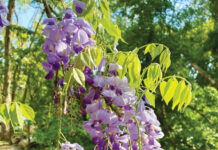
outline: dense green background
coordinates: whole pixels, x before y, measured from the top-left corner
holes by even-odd
[[[218,82],[218,20],[218,0],[114,0],[110,0],[111,18],[119,27],[122,31],[122,36],[128,45],[120,41],[117,46],[118,50],[125,51],[129,51],[148,43],[162,43],[168,46],[171,52],[171,65],[166,75],[179,75],[184,77],[192,83],[193,95],[191,104],[186,108],[184,112],[171,111],[171,103],[167,106],[161,100],[160,96],[157,96],[155,109],[165,135],[165,137],[160,141],[164,149],[174,149],[183,150],[198,149],[196,150],[218,149],[218,135],[217,130],[218,118],[218,99],[217,84],[212,84],[193,67],[194,64],[198,65],[208,77]],[[46,17],[43,4],[38,0],[20,0],[16,2],[13,24],[9,27],[12,32],[13,40],[10,54],[11,64],[11,93],[12,101],[19,101],[23,103],[27,103],[35,109],[36,115],[35,132],[33,135],[33,140],[36,148],[54,146],[57,134],[57,119],[55,115],[56,107],[52,98],[53,80],[46,81],[44,77],[46,73],[42,68],[41,63],[46,57],[41,48],[44,38],[41,34],[42,25],[37,25],[41,19]],[[70,142],[78,142],[87,149],[92,149],[91,140],[86,132],[82,130],[81,124],[84,118],[80,118],[77,107],[76,101],[74,115],[76,119],[73,120],[66,116],[64,119],[63,131]],[[4,63],[4,40],[1,36],[0,47],[0,87],[2,92],[3,86],[4,72],[5,68]],[[59,16],[63,8],[60,1],[46,0],[53,10],[51,14]],[[139,55],[145,67],[152,60],[148,54],[144,60],[144,55]],[[38,10],[33,16],[31,21],[25,19],[27,13],[34,10]],[[108,43],[112,43],[113,39],[106,34],[105,37],[109,37]],[[32,26],[25,26],[24,21],[28,21]],[[22,17],[18,12],[24,12]]]

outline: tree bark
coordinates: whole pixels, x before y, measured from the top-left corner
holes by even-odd
[[[212,83],[212,87],[213,86],[217,89],[218,89],[218,85],[215,80],[210,77],[211,76],[196,64],[194,63],[190,64],[193,65],[191,66],[195,68],[194,69],[198,71],[201,76],[210,82],[211,85]]]
[[[11,70],[10,72],[11,67],[10,54],[11,50],[12,32],[9,27],[6,27],[5,42],[5,52],[4,57],[5,61],[4,80],[3,91],[2,96],[3,94],[2,102],[10,105],[11,101]],[[8,4],[8,8],[9,12],[7,16],[8,21],[12,24],[13,12],[14,14],[15,6],[15,0],[9,0]],[[9,128],[6,128],[6,126],[2,124],[2,139],[6,140],[10,140],[10,132]]]

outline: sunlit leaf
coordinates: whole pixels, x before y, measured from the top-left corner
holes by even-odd
[[[148,100],[153,107],[155,107],[155,95],[148,91],[145,91],[145,95]]]
[[[34,111],[31,107],[26,104],[20,104],[20,106],[23,116],[27,118],[27,119],[32,121],[35,122],[34,120],[35,116],[35,112]]]
[[[171,63],[170,57],[170,53],[169,49],[167,49],[163,51],[160,56],[160,64],[164,72],[166,72],[169,67]]]
[[[178,107],[178,110],[180,110],[184,104],[187,99],[189,95],[189,86],[185,86],[185,87],[182,92],[180,98],[180,103]]]
[[[151,47],[153,48],[149,48],[149,52],[152,58],[153,61],[163,50],[163,46],[164,45],[160,44],[154,48],[154,46]]]
[[[148,66],[147,77],[148,78],[144,79],[144,83],[145,85],[148,89],[153,91],[157,85],[159,80],[162,78],[162,73],[160,67],[160,65],[156,63],[152,63],[152,64]]]
[[[77,83],[78,83],[84,87],[85,87],[85,77],[84,73],[80,70],[76,68],[73,68],[72,72],[73,76],[73,77]]]
[[[170,79],[169,78],[168,82],[163,81],[162,83],[161,81],[160,87],[160,91],[163,98],[167,105],[168,105],[169,101],[171,100],[174,95],[175,90],[178,84],[178,81],[174,78]]]
[[[179,82],[175,90],[173,98],[173,104],[172,109],[174,110],[175,107],[180,103],[181,95],[182,92],[185,87],[185,83],[183,80]]]
[[[140,81],[142,80],[140,80],[141,64],[139,59],[136,55],[133,60],[130,58],[130,62],[128,66],[128,72],[130,80],[130,83],[131,87],[136,88],[138,88],[140,85]]]

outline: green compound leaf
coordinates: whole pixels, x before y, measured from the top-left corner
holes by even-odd
[[[35,113],[33,109],[29,106],[26,104],[20,104],[20,106],[23,116],[27,118],[29,120],[35,122],[35,119],[34,121],[35,117]]]
[[[145,91],[145,95],[148,100],[153,107],[155,108],[155,95],[148,91]]]

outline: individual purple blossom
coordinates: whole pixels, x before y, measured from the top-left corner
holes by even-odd
[[[7,26],[10,24],[8,20],[7,21],[6,16],[8,12],[8,8],[4,6],[4,4],[2,0],[0,0],[0,29],[1,31],[2,27]]]
[[[80,1],[74,0],[75,7],[75,11],[79,14],[81,14],[83,11],[83,9],[87,9],[87,8],[86,4]]]

